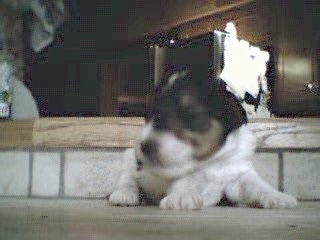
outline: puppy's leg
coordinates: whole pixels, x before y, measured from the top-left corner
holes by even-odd
[[[206,186],[201,194],[203,198],[203,204],[205,207],[217,205],[221,200],[223,196],[224,191],[224,187],[222,184],[215,182],[210,184],[209,184]]]
[[[124,169],[115,188],[113,192],[109,197],[109,202],[111,205],[120,206],[134,206],[139,205],[139,196],[140,192],[135,175],[136,166],[135,163],[135,154],[133,149],[130,149],[125,152],[124,156],[125,160],[132,164],[125,169]]]
[[[114,192],[110,195],[109,199],[109,203],[112,205],[119,206],[134,206],[139,205],[139,189],[135,178],[129,173],[125,173],[120,176],[119,182]]]
[[[297,205],[297,200],[293,197],[284,193],[279,192],[273,188],[260,177],[254,170],[250,170],[234,182],[228,185],[225,191],[228,198],[232,201],[246,204],[249,206],[257,206],[265,208],[289,208],[293,207]]]
[[[197,210],[202,208],[203,204],[203,200],[200,194],[193,192],[184,191],[180,191],[178,192],[173,192],[171,193],[161,200],[160,204],[160,208],[162,209],[169,210]]]
[[[195,210],[199,209],[203,207],[203,199],[197,188],[194,184],[196,180],[188,179],[180,179],[180,180],[172,184],[169,191],[167,196],[163,198],[160,202],[160,207],[161,209],[172,210]]]

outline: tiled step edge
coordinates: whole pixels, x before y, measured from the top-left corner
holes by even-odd
[[[85,147],[57,147],[51,148],[47,147],[7,148],[0,150],[0,196],[67,198],[105,198],[112,190],[123,168],[127,168],[133,164],[122,158],[122,153],[127,147],[118,148]],[[320,175],[320,166],[319,131],[319,122],[313,119],[304,121],[298,120],[290,121],[256,121],[248,124],[259,138],[259,147],[254,160],[255,165],[259,173],[272,185],[279,190],[283,190],[294,195],[300,199],[309,200],[320,200]]]
[[[35,197],[47,197],[62,198],[66,197],[75,198],[105,198],[113,189],[120,173],[125,169],[131,167],[134,163],[122,158],[124,149],[112,149],[107,150],[97,149],[93,151],[89,149],[63,149],[51,151],[45,150],[33,150],[27,151],[22,149],[18,150],[10,150],[0,151],[0,196]],[[311,200],[320,200],[320,174],[320,152],[297,152],[279,151],[269,152],[256,152],[254,159],[254,164],[260,175],[276,188],[294,195],[300,199]]]
[[[269,119],[252,120],[248,125],[257,137],[258,139],[258,149],[261,149],[263,151],[273,151],[277,150],[292,151],[300,152],[298,151],[320,151],[320,118],[310,118],[312,119],[304,118],[289,118],[287,119]]]

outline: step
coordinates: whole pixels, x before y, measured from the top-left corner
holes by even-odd
[[[164,211],[152,206],[134,207],[127,208],[111,207],[104,200],[54,199],[24,199],[0,198],[0,239],[7,240],[19,239],[28,240],[60,240],[64,239],[75,240],[101,239],[106,240],[121,240],[125,239],[140,240],[181,239],[185,240],[204,239],[216,239],[225,240],[235,239],[239,240],[264,239],[286,239],[290,240],[313,239],[319,239],[320,211],[320,202],[301,202],[297,208],[291,209],[265,209],[221,207],[214,207],[203,209],[199,211]]]
[[[103,198],[111,192],[122,170],[131,164],[128,160],[122,158],[122,153],[128,148],[132,148],[139,135],[144,122],[143,118],[45,118],[32,121],[0,122],[0,196],[11,197],[56,198]],[[249,126],[257,136],[259,144],[255,154],[254,163],[257,170],[268,182],[276,188],[294,195],[301,200],[320,200],[320,194],[320,151],[320,119],[258,119],[250,121]]]

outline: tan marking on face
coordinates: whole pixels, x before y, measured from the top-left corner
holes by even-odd
[[[221,145],[223,138],[224,133],[224,129],[222,125],[218,120],[212,119],[210,122],[211,126],[209,130],[205,132],[200,133],[196,133],[189,131],[185,131],[183,135],[183,139],[188,142],[193,148],[193,154],[195,158],[201,160],[206,158],[210,156],[216,151],[218,150]]]
[[[193,98],[189,95],[183,95],[182,97],[181,95],[180,104],[183,110],[184,109],[188,109],[189,105],[190,107],[191,105],[194,100],[194,98]]]

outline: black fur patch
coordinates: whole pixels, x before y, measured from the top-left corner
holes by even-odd
[[[232,131],[247,123],[247,119],[245,111],[236,97],[226,89],[225,83],[221,80],[208,77],[208,71],[201,66],[183,67],[173,68],[177,71],[188,71],[188,73],[181,78],[177,78],[168,88],[167,83],[164,79],[157,88],[154,106],[152,112],[153,112],[154,126],[156,130],[174,130],[174,128],[182,128],[197,132],[205,132],[210,126],[210,119],[216,119],[224,126],[226,136]],[[184,106],[181,104],[183,98],[188,99],[189,103]],[[171,67],[167,79],[176,72]]]

